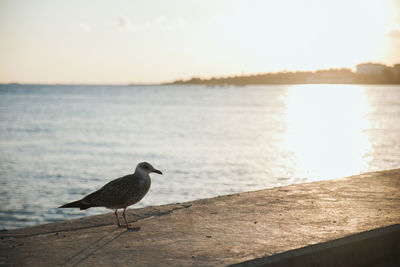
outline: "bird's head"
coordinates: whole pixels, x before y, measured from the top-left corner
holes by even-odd
[[[154,168],[150,163],[146,162],[142,162],[137,165],[136,169],[139,169],[148,173],[148,174],[152,172],[157,173],[162,175],[162,172],[161,171]]]

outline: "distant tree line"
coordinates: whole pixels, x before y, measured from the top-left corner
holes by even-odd
[[[337,69],[319,70],[314,72],[308,71],[286,72],[270,73],[250,75],[241,75],[216,78],[204,79],[196,77],[186,80],[177,80],[168,84],[197,84],[215,86],[235,85],[240,86],[246,85],[269,84],[319,84],[323,83],[342,84],[400,84],[400,75],[391,68],[387,67],[380,74],[358,74],[346,68]]]

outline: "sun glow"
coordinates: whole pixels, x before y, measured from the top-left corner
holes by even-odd
[[[307,177],[311,179],[318,178],[318,179],[340,177],[356,174],[367,170],[368,160],[367,155],[371,148],[365,129],[369,128],[369,121],[364,117],[369,108],[363,87],[339,85],[299,85],[288,88],[287,113],[287,123],[288,129],[286,139],[287,150],[293,153],[291,159],[294,163],[295,177]],[[329,86],[336,86],[335,90],[329,90]]]
[[[223,36],[227,38],[232,45],[228,48],[243,52],[246,56],[245,60],[254,65],[254,70],[275,68],[297,70],[310,70],[335,67],[353,67],[360,62],[378,59],[384,48],[384,38],[390,27],[389,15],[391,8],[389,3],[380,1],[336,1],[332,2],[320,1],[275,1],[272,9],[268,1],[261,1],[256,3],[243,3],[230,7],[234,10],[219,18],[219,23],[225,25],[226,30]]]
[[[2,0],[0,4],[0,37],[0,82],[14,82],[99,83],[162,82],[195,76],[208,77],[283,71],[310,70],[333,68],[354,68],[357,63],[375,61],[391,66],[400,60],[398,35],[400,27],[398,16],[399,5],[391,0],[334,0],[319,1],[313,0],[295,1],[289,0],[273,1],[213,0],[193,1],[128,1],[116,0],[113,4],[105,2],[99,5],[96,1],[65,1],[60,2],[44,0],[22,2],[9,0]]]

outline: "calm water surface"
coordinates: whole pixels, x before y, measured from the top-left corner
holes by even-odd
[[[180,202],[219,195],[303,182],[333,178],[385,169],[400,168],[400,86],[328,85],[261,86],[213,88],[197,86],[79,86],[0,85],[0,229],[21,227],[106,212],[102,207],[83,211],[55,208],[61,204],[78,199],[97,189],[110,180],[132,172],[138,162],[148,161],[164,172],[164,176],[152,175],[153,184],[148,194],[136,207]]]

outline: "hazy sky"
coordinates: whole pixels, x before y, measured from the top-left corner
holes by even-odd
[[[334,67],[354,67],[357,63],[374,61],[390,65],[400,62],[400,0],[292,0],[248,0],[244,1],[222,0],[148,0],[144,1],[56,0],[0,0],[0,82],[63,83],[138,83],[161,82],[196,76],[205,77],[268,72],[285,70],[311,70]]]

